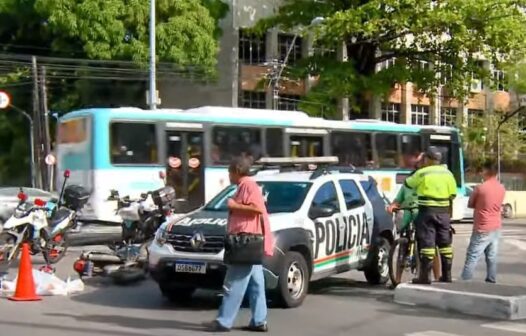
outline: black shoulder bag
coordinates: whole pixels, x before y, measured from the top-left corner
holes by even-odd
[[[230,234],[227,233],[225,239],[224,263],[232,265],[259,265],[263,263],[264,251],[264,233],[263,216],[260,214],[260,223],[263,234],[242,233]]]

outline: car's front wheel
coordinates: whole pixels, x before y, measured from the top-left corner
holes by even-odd
[[[308,266],[304,256],[300,253],[294,251],[290,251],[285,254],[283,264],[278,281],[277,296],[280,304],[286,308],[293,308],[301,305],[307,294],[309,286],[309,279],[310,279]]]
[[[375,285],[384,284],[389,280],[389,260],[390,244],[388,240],[382,237],[379,243],[373,246],[372,247],[368,260],[368,263],[364,270],[364,274],[369,284]]]

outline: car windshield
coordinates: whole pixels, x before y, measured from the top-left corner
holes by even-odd
[[[265,198],[268,213],[284,213],[297,211],[301,206],[306,195],[311,186],[311,183],[305,182],[268,182],[257,182],[260,187]],[[238,186],[232,185],[222,191],[205,206],[205,210],[214,211],[228,211],[227,206],[227,200],[233,196],[237,189]]]

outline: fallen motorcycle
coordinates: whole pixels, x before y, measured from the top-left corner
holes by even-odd
[[[144,279],[147,274],[147,247],[152,240],[159,226],[171,215],[175,198],[175,191],[172,187],[168,186],[141,195],[139,199],[132,200],[127,196],[120,198],[117,191],[112,191],[108,200],[117,202],[117,213],[122,219],[122,241],[108,246],[112,252],[94,251],[83,252],[79,258],[74,264],[75,271],[82,277],[90,277],[98,275],[106,275],[112,277],[115,283],[124,284]]]

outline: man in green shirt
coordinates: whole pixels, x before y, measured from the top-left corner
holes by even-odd
[[[417,241],[419,248],[421,265],[418,278],[413,279],[413,283],[422,284],[430,284],[429,274],[436,254],[436,247],[438,246],[442,267],[442,275],[439,281],[446,282],[451,282],[451,271],[453,255],[450,212],[452,208],[452,202],[456,195],[457,187],[455,178],[445,165],[441,164],[442,154],[438,148],[430,146],[424,154],[424,167],[418,170],[404,181],[405,186],[416,192],[419,211],[415,221]]]

